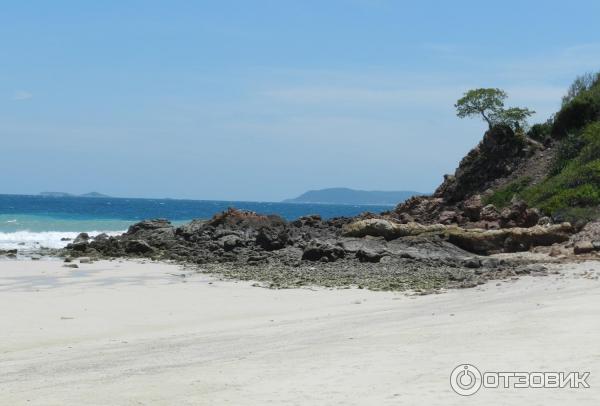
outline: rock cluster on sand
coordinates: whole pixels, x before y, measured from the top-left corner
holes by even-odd
[[[66,248],[65,253],[70,256],[101,257],[140,257],[173,260],[200,265],[201,269],[237,278],[264,281],[271,286],[286,287],[313,284],[328,286],[356,285],[376,289],[434,289],[444,287],[461,287],[474,286],[488,279],[515,275],[515,267],[523,263],[478,257],[450,242],[444,234],[448,228],[442,225],[432,226],[413,224],[405,225],[367,215],[358,219],[340,218],[325,221],[318,216],[303,217],[291,222],[274,215],[265,216],[252,212],[231,209],[205,221],[196,220],[178,227],[165,220],[148,220],[132,225],[126,233],[118,237],[98,236],[91,238],[78,238]]]

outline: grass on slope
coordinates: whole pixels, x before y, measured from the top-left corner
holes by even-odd
[[[579,143],[576,153],[570,149],[567,153],[571,156],[567,157],[558,155],[556,173],[539,184],[522,190],[520,194],[528,203],[541,209],[547,214],[556,215],[562,212],[572,212],[573,215],[578,214],[584,215],[590,211],[583,210],[573,211],[572,208],[589,209],[595,210],[600,203],[600,121],[587,125],[577,138]]]

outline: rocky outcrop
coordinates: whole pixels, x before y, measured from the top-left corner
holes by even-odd
[[[79,238],[67,246],[67,250],[77,255],[124,256],[139,256],[183,260],[199,263],[216,262],[257,262],[257,258],[267,258],[270,252],[280,251],[291,246],[304,250],[313,240],[333,238],[339,235],[345,220],[339,219],[324,221],[318,216],[303,217],[291,223],[278,216],[272,215],[267,216],[247,211],[230,209],[206,221],[196,220],[176,228],[168,221],[163,219],[147,220],[134,224],[123,235],[116,237],[101,235],[94,238]],[[340,256],[326,253],[325,257],[335,260]]]
[[[369,236],[378,237],[382,237],[388,240],[409,236],[414,236],[427,233],[444,232],[450,227],[439,224],[435,225],[425,225],[413,222],[405,224],[398,223],[384,219],[367,219],[357,221],[346,225],[343,230],[343,235],[351,237],[364,237]]]
[[[407,223],[413,221],[425,224],[455,224],[468,228],[476,228],[493,229],[513,227],[530,227],[536,225],[540,217],[539,212],[525,206],[521,201],[502,211],[492,206],[484,204],[486,196],[512,176],[514,172],[527,166],[528,162],[545,147],[539,143],[529,139],[520,133],[516,134],[509,126],[498,125],[486,132],[481,142],[462,159],[454,174],[444,176],[444,180],[432,196],[421,196],[410,199],[398,205],[389,216],[400,222]]]
[[[536,226],[528,228],[523,228],[517,227],[498,230],[487,230],[475,229],[467,230],[458,228],[447,231],[448,241],[470,252],[485,255],[504,252],[516,252],[527,251],[536,246],[549,246],[556,243],[560,243],[568,240],[573,231],[572,227],[568,222],[563,224],[544,226]]]
[[[411,198],[400,204],[399,204],[390,215],[400,222],[405,223],[417,221],[424,224],[439,223],[440,214],[446,209],[443,199],[429,196],[417,196]]]
[[[454,203],[462,201],[473,195],[484,191],[497,179],[509,175],[531,151],[534,147],[529,145],[525,137],[519,134],[515,134],[511,128],[505,125],[497,125],[487,132],[478,146],[469,152],[461,161],[454,175],[448,175],[433,195],[449,203]]]
[[[344,227],[343,236],[362,237],[369,236],[382,237],[388,240],[410,236],[425,235],[442,235],[451,243],[470,252],[485,255],[502,252],[515,252],[528,250],[534,246],[544,246],[562,242],[568,240],[573,231],[571,225],[567,223],[547,226],[535,226],[527,228],[516,227],[497,230],[473,229],[466,229],[453,225],[424,225],[417,223],[402,224],[383,219],[368,219],[354,222]]]

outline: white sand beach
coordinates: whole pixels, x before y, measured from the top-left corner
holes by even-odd
[[[600,405],[600,262],[565,266],[561,274],[489,283],[478,288],[421,296],[353,289],[319,289],[269,290],[244,282],[221,281],[172,265],[121,261],[81,264],[79,269],[66,269],[60,261],[0,261],[0,405],[369,405],[473,405],[496,404],[515,405]],[[471,397],[462,397],[452,392],[448,380],[453,367],[467,362],[487,371],[590,371],[590,389],[482,389]]]

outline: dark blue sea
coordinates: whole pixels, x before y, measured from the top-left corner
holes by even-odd
[[[20,195],[0,195],[0,249],[4,249],[38,245],[54,248],[65,246],[64,238],[72,238],[80,232],[119,234],[133,223],[144,219],[165,218],[176,224],[199,218],[206,219],[230,207],[254,211],[265,214],[276,214],[290,220],[309,214],[318,214],[325,218],[344,216],[353,216],[365,211],[378,212],[389,210],[391,206],[332,205],[324,204],[305,204],[262,202],[220,201],[161,199],[115,198],[52,197]]]

